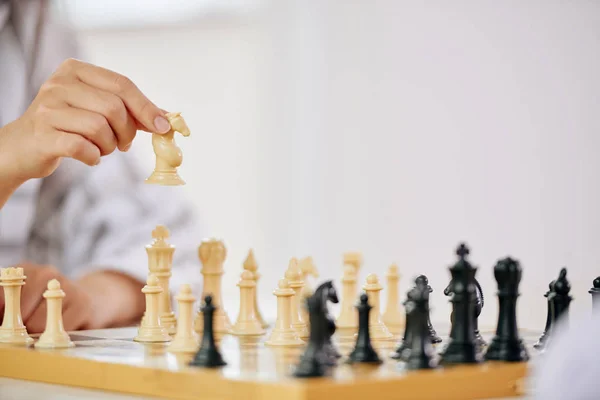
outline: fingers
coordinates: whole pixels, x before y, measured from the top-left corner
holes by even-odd
[[[65,84],[67,96],[66,101],[68,105],[74,108],[90,111],[98,114],[104,117],[108,123],[117,141],[117,147],[122,151],[130,146],[136,134],[137,128],[137,123],[128,112],[123,100],[116,95],[106,91],[94,88],[82,82]]]
[[[124,76],[112,71],[90,64],[77,61],[72,61],[75,65],[71,67],[78,78],[83,82],[89,85],[108,92],[118,96],[124,103],[131,115],[149,132],[164,133],[169,132],[170,126],[164,115],[163,111],[159,108],[146,97],[131,80]]]
[[[110,125],[105,117],[100,114],[85,110],[70,107],[46,111],[46,122],[53,128],[59,131],[78,134],[84,137],[98,148],[101,156],[112,153],[117,148],[117,140]],[[81,150],[77,144],[75,149],[71,148],[63,149],[77,155],[77,151]],[[85,151],[85,146],[81,145]]]
[[[38,305],[36,309],[27,318],[23,317],[23,320],[28,332],[31,333],[40,333],[44,331],[46,323],[47,305],[46,301],[41,301]]]
[[[71,302],[63,309],[62,319],[63,317],[63,323],[65,330],[69,331],[73,331],[85,329],[88,329],[87,323],[88,319],[88,314],[87,310],[82,310],[80,306]]]

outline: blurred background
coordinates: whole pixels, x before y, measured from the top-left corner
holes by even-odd
[[[450,306],[442,291],[448,282],[457,244],[466,241],[487,299],[479,326],[494,329],[497,317],[496,283],[492,271],[497,259],[511,255],[519,260],[524,270],[518,309],[520,327],[542,330],[546,316],[545,291],[564,265],[572,284],[572,314],[590,313],[592,280],[600,274],[600,161],[597,155],[600,148],[600,3],[591,1],[395,1],[273,0],[205,1],[56,0],[56,12],[75,27],[83,51],[82,58],[131,77],[161,108],[182,112],[193,133],[189,138],[177,137],[185,157],[180,172],[188,184],[181,189],[194,203],[203,217],[206,236],[223,237],[229,250],[224,281],[225,309],[234,320],[239,306],[237,282],[247,250],[253,247],[262,273],[258,295],[261,310],[274,318],[276,306],[273,290],[292,257],[312,256],[323,279],[335,279],[339,289],[344,251],[361,251],[364,257],[360,283],[372,272],[383,280],[388,266],[395,262],[400,267],[402,298],[416,275],[426,273],[434,290],[431,301],[433,321],[449,321]],[[140,135],[134,152],[149,172],[155,160],[149,136]]]

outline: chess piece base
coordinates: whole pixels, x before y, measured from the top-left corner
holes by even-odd
[[[299,324],[292,324],[292,327],[297,334],[299,338],[303,340],[308,339],[310,335],[309,332],[308,328],[306,324],[301,323]]]
[[[231,334],[235,336],[260,336],[265,334],[266,332],[262,327],[261,323],[257,320],[253,321],[238,322],[232,327]]]
[[[55,349],[60,348],[68,348],[76,346],[70,339],[69,335],[65,332],[55,335],[45,335],[44,333],[40,336],[38,341],[34,345],[35,348]]]
[[[155,170],[145,181],[146,183],[151,184],[168,185],[170,186],[185,185],[185,181],[178,175],[177,171],[161,171]]]
[[[156,343],[168,342],[171,341],[171,338],[167,331],[165,327],[161,326],[157,327],[145,327],[143,326],[139,328],[138,334],[133,340],[137,342]]]
[[[298,346],[302,346],[306,343],[298,337],[296,333],[293,329],[285,330],[280,330],[274,329],[271,334],[270,338],[265,342],[265,346],[273,347],[278,346],[294,347]]]
[[[221,355],[218,351],[214,350],[206,349],[200,349],[190,364],[191,366],[202,367],[214,368],[224,366],[228,364],[223,360]]]
[[[28,346],[35,342],[33,338],[29,336],[25,327],[15,328],[4,328],[0,327],[0,343],[19,345],[24,345]]]
[[[161,325],[165,327],[169,335],[175,335],[177,331],[177,322],[174,312],[169,312],[171,313],[162,314],[160,317]]]
[[[440,364],[446,365],[459,364],[474,364],[483,361],[478,356],[477,346],[473,343],[465,342],[466,343],[461,343],[454,341],[450,341],[450,342],[441,355]]]
[[[192,336],[190,337],[184,337],[176,338],[172,341],[168,347],[168,352],[179,353],[195,353],[198,351],[200,344],[198,336]]]
[[[526,348],[521,340],[503,340],[499,338],[494,338],[491,343],[485,355],[486,360],[516,362],[521,362],[528,361],[529,357]]]

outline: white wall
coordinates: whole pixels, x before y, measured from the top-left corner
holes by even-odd
[[[131,76],[161,107],[182,111],[192,130],[192,137],[178,140],[184,151],[182,174],[189,184],[184,189],[204,214],[209,234],[224,237],[230,251],[226,267],[226,307],[233,319],[237,314],[237,289],[234,284],[248,248],[254,247],[262,270],[260,302],[265,312],[274,315],[275,302],[271,292],[292,256],[313,255],[323,278],[340,278],[343,251],[361,250],[365,258],[362,279],[371,271],[382,277],[390,263],[397,262],[403,272],[402,293],[408,289],[410,279],[420,273],[428,275],[433,286],[434,321],[447,320],[450,308],[442,292],[450,277],[447,267],[455,261],[454,250],[459,241],[467,240],[488,300],[480,324],[495,327],[497,311],[492,267],[498,258],[510,255],[521,260],[524,271],[518,312],[521,326],[541,330],[546,317],[544,291],[563,265],[569,268],[575,313],[590,312],[590,282],[600,274],[600,182],[599,139],[600,2],[529,1],[398,1],[352,2],[322,1],[279,1],[244,16],[204,18],[185,26],[114,31],[82,31],[82,42],[91,60]],[[136,150],[151,169],[153,155],[148,137],[140,140]]]

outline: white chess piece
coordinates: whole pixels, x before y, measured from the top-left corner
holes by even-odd
[[[372,307],[369,317],[369,323],[370,335],[372,340],[393,340],[394,336],[388,329],[381,319],[380,308],[380,292],[383,288],[375,274],[369,274],[367,277],[367,283],[363,286],[363,290],[367,293],[369,302]]]
[[[386,276],[387,278],[387,294],[386,309],[382,316],[382,320],[388,328],[393,334],[399,334],[403,332],[404,322],[404,315],[401,311],[398,290],[398,284],[400,277],[397,264],[392,264],[389,268]]]
[[[355,267],[345,264],[342,279],[342,293],[340,309],[340,313],[336,321],[338,335],[341,337],[353,337],[353,335],[357,333],[358,327],[358,314],[355,307],[356,301],[356,290],[357,280]]]
[[[0,269],[0,284],[4,289],[5,304],[3,322],[0,328],[0,343],[24,345],[28,346],[32,344],[34,340],[30,337],[22,320],[21,310],[20,306],[21,302],[21,288],[25,283],[26,278],[23,268],[10,267]]]
[[[191,285],[187,284],[183,284],[176,298],[178,303],[179,317],[179,321],[177,327],[177,331],[173,340],[170,344],[169,349],[170,352],[195,353],[199,347],[199,337],[193,329],[193,305],[196,300],[192,293]]]
[[[285,273],[285,277],[288,281],[290,287],[294,290],[295,294],[292,300],[292,326],[301,339],[307,339],[309,336],[308,324],[303,320],[300,311],[300,307],[303,307],[301,296],[302,296],[302,288],[304,285],[302,278],[301,272],[298,266],[297,258],[292,258],[289,263],[288,268]]]
[[[162,291],[158,278],[154,274],[150,274],[148,278],[147,283],[142,290],[146,298],[146,309],[144,317],[138,331],[138,335],[132,340],[139,342],[169,342],[171,338],[168,333],[166,328],[161,323],[159,313],[159,296]]]
[[[278,288],[274,290],[273,294],[277,297],[277,317],[274,329],[272,330],[270,338],[265,343],[266,346],[285,346],[292,347],[304,345],[304,341],[299,338],[291,323],[292,317],[292,301],[295,295],[294,290],[290,288],[289,283],[286,279],[281,279],[278,284]]]
[[[241,278],[237,285],[240,289],[240,307],[238,317],[232,329],[232,334],[238,336],[258,336],[263,335],[265,331],[262,326],[255,313],[254,291],[256,284],[253,278],[252,272],[245,270],[241,273]]]
[[[62,302],[65,295],[58,280],[53,279],[48,282],[47,289],[43,295],[47,303],[47,311],[46,326],[44,331],[34,346],[37,348],[65,348],[74,347],[74,343],[70,339],[68,333],[64,330],[62,314]]]
[[[148,258],[149,273],[153,274],[158,278],[162,291],[159,296],[159,312],[161,323],[167,330],[170,335],[176,334],[176,325],[177,323],[175,315],[171,308],[171,302],[169,284],[170,279],[172,275],[171,270],[175,247],[167,242],[169,235],[169,231],[164,225],[158,225],[152,232],[152,236],[153,240],[152,244],[146,246],[146,250]]]
[[[266,322],[261,313],[258,306],[258,282],[261,276],[257,270],[258,266],[252,249],[250,249],[247,257],[243,264],[243,268],[253,273],[253,278],[256,284],[254,291],[254,311],[263,328],[267,329],[270,325]]]

